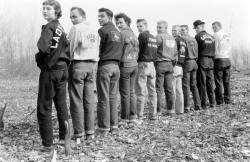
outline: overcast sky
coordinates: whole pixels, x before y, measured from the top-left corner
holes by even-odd
[[[63,15],[60,20],[66,31],[70,30],[71,24],[69,17],[70,9],[73,6],[77,6],[83,8],[87,15],[87,20],[92,24],[93,28],[98,29],[99,25],[97,19],[97,12],[98,8],[103,7],[109,8],[115,13],[123,12],[132,18],[132,28],[137,34],[137,31],[135,23],[137,18],[144,18],[148,20],[149,26],[149,30],[154,34],[156,34],[156,22],[160,20],[166,20],[169,24],[169,33],[171,30],[171,26],[177,24],[185,24],[189,25],[191,34],[194,35],[194,32],[192,24],[195,20],[200,19],[206,23],[206,30],[212,34],[211,23],[217,20],[222,22],[225,31],[232,34],[231,35],[233,42],[238,43],[240,42],[249,47],[250,47],[250,1],[248,0],[59,0],[62,6],[63,11]],[[29,25],[33,24],[36,31],[40,31],[42,24],[46,23],[42,17],[42,4],[43,0],[0,0],[0,16],[14,26],[15,32],[21,32],[29,29]]]

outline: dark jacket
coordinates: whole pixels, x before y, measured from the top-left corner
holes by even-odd
[[[214,57],[215,55],[215,41],[213,36],[209,34],[205,31],[202,31],[197,34],[196,33],[195,39],[197,40],[198,46],[198,58],[203,57]]]
[[[121,33],[117,30],[112,22],[109,22],[99,29],[98,32],[100,36],[101,39],[100,44],[100,48],[99,55],[100,59],[99,62],[100,64],[106,61],[114,61],[119,62],[121,59],[121,55],[122,57],[124,43],[123,40]]]
[[[140,33],[138,38],[139,42],[139,55],[138,62],[142,61],[143,62],[152,62],[156,60],[157,56],[157,41],[155,37],[148,31],[143,31],[145,32]]]
[[[179,36],[176,36],[175,38],[177,46],[177,52],[178,56],[177,63],[179,65],[183,65],[185,61],[185,58],[187,54],[188,49],[187,51],[187,45],[185,39]]]
[[[69,65],[70,59],[69,42],[64,31],[64,30],[58,20],[57,19],[52,21],[47,24],[42,26],[42,30],[41,35],[38,41],[37,46],[39,51],[36,55],[36,60],[38,67],[42,70],[44,70],[55,69],[57,64],[62,64],[62,62],[64,62]]]
[[[185,40],[187,44],[188,53],[187,51],[186,56],[186,60],[192,60],[192,59],[194,60],[198,58],[198,45],[196,39],[195,39],[189,35],[186,36],[182,38],[186,39]]]
[[[123,53],[121,61],[123,63],[123,67],[132,67],[137,65],[138,54],[139,50],[139,43],[137,38],[134,33],[131,29],[132,28],[126,28],[121,31],[122,36],[124,40],[124,46]]]

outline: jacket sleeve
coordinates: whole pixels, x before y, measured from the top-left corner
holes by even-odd
[[[163,40],[161,36],[159,35],[156,36],[157,44],[158,48],[163,42]]]
[[[39,50],[40,53],[45,54],[50,54],[50,48],[52,44],[53,35],[53,31],[52,27],[48,26],[44,26],[41,33],[41,36],[38,41],[37,46]]]
[[[142,33],[140,33],[138,37],[139,44],[139,48],[140,50],[144,50],[147,45],[147,39],[146,35],[145,35]]]

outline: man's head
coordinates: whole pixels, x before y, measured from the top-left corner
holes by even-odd
[[[44,19],[48,21],[49,22],[55,19],[59,19],[62,15],[62,13],[61,6],[59,2],[55,0],[46,0],[42,3],[43,7],[43,15]]]
[[[217,32],[221,30],[222,28],[222,26],[220,22],[218,21],[214,21],[216,22],[212,23],[212,28],[214,32]]]
[[[147,30],[147,21],[144,19],[137,19],[137,28],[139,32],[140,33]]]
[[[106,8],[100,8],[98,11],[98,19],[100,26],[104,26],[106,24],[110,22],[112,22],[113,14],[114,13],[110,10]]]
[[[158,34],[165,33],[167,32],[168,24],[166,21],[162,20],[163,21],[158,21],[157,24],[157,32]]]
[[[125,28],[130,27],[131,21],[131,20],[127,15],[123,13],[120,13],[114,16],[115,18],[116,25],[120,30]]]
[[[172,26],[172,36],[175,37],[179,36],[180,34],[180,26],[179,25],[176,25]]]
[[[205,26],[205,22],[203,22],[200,20],[196,20],[193,24],[194,28],[196,32],[197,33],[198,33],[204,30]]]
[[[189,29],[188,25],[181,25],[180,28],[181,28],[180,31],[181,36],[185,36],[188,35]]]
[[[86,15],[83,9],[78,7],[72,7],[70,11],[71,11],[70,14],[70,18],[73,25],[75,25],[81,23],[86,20]]]

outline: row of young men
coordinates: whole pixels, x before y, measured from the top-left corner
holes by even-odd
[[[177,113],[184,113],[184,108],[189,111],[190,105],[189,88],[192,91],[195,109],[205,108],[206,104],[206,93],[207,91],[211,107],[215,105],[213,86],[213,78],[214,38],[204,31],[204,22],[198,20],[194,22],[194,26],[197,32],[196,40],[189,35],[187,25],[177,26],[173,26],[172,31],[172,36],[166,32],[168,26],[166,21],[159,21],[157,24],[157,30],[158,34],[155,38],[147,29],[147,23],[145,19],[137,19],[137,26],[139,33],[138,39],[130,27],[131,19],[123,13],[115,15],[115,21],[119,31],[112,22],[113,12],[105,8],[98,9],[98,20],[101,27],[97,32],[90,27],[86,20],[86,14],[81,8],[73,7],[70,12],[70,17],[73,25],[68,36],[70,43],[70,54],[67,53],[67,40],[66,35],[58,20],[61,16],[61,5],[55,0],[47,0],[43,2],[43,17],[49,22],[42,27],[42,32],[37,44],[39,51],[36,55],[36,60],[38,65],[41,70],[39,81],[39,89],[37,105],[37,114],[40,134],[42,139],[42,143],[45,149],[50,148],[53,144],[53,131],[51,118],[52,106],[52,101],[54,100],[59,122],[59,140],[65,139],[65,120],[68,120],[68,116],[66,100],[66,85],[68,81],[68,85],[70,100],[70,111],[73,123],[74,133],[74,138],[80,138],[86,135],[86,138],[93,138],[95,130],[94,122],[95,118],[94,112],[95,108],[94,98],[95,70],[98,61],[97,77],[96,81],[98,98],[97,110],[98,126],[100,131],[104,133],[118,129],[118,90],[120,91],[121,99],[121,119],[137,123],[142,121],[145,103],[146,88],[148,92],[148,107],[150,110],[150,119],[155,120],[161,114],[163,106],[161,100],[165,91],[166,108],[168,114]],[[222,63],[218,63],[219,67],[217,68],[220,72],[217,78],[216,85],[221,85],[221,79],[227,80],[224,76],[229,72],[227,68],[224,71],[224,61],[222,58]],[[223,95],[221,87],[217,86],[216,90],[218,98],[217,104],[223,104]],[[199,91],[199,93],[196,84],[196,72],[198,68]],[[213,26],[216,30],[222,27],[217,21]],[[225,39],[224,33],[218,34],[218,40]],[[228,96],[227,87],[225,87],[225,96]],[[225,103],[229,102],[229,98],[226,98]],[[182,86],[184,91],[184,96],[183,98]],[[198,58],[198,67],[196,62]]]

